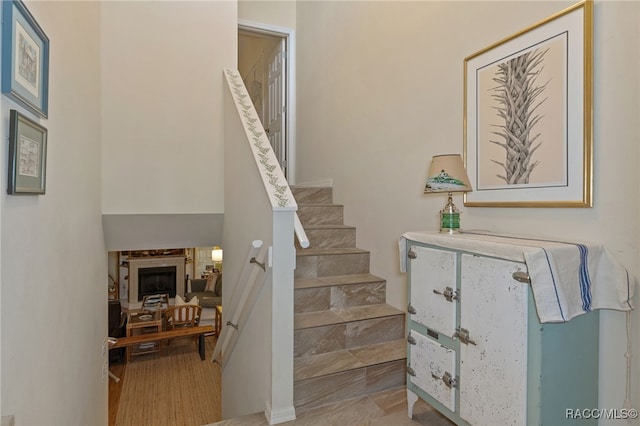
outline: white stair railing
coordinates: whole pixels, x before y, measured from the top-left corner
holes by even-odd
[[[230,253],[241,253],[250,245],[259,250],[244,263],[229,260],[225,267],[228,280],[224,287],[224,308],[221,334],[214,358],[224,369],[222,385],[225,389],[225,398],[233,400],[237,415],[264,402],[266,419],[273,424],[295,419],[293,400],[293,336],[294,324],[293,293],[296,256],[294,243],[297,237],[300,247],[308,246],[308,239],[295,219],[297,205],[246,88],[238,71],[225,69],[226,90],[224,94],[225,130],[225,160],[235,167],[225,168],[225,190],[247,195],[232,197],[225,204],[225,218],[223,244]],[[255,383],[261,385],[249,393],[241,383]],[[253,341],[257,337],[270,344],[256,346]],[[236,346],[240,348],[252,348],[247,351],[233,351]],[[258,239],[262,242],[260,248],[251,242]],[[233,302],[228,302],[228,296],[233,292]]]
[[[224,308],[224,318],[228,320],[222,323],[212,358],[212,362],[218,362],[223,369],[235,347],[238,337],[241,332],[247,318],[265,280],[268,265],[265,261],[268,250],[261,240],[254,240],[248,253],[242,272],[228,304]]]
[[[300,220],[297,212],[295,212],[294,223],[294,232],[297,239],[299,243],[302,248],[308,248],[310,244],[309,240],[303,227]]]

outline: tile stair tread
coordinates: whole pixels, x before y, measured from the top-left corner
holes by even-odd
[[[354,229],[357,227],[348,225],[340,224],[319,224],[317,225],[304,225],[304,227],[305,231],[312,230],[338,229]]]
[[[355,284],[363,284],[381,282],[386,280],[382,278],[371,274],[350,274],[346,275],[340,275],[312,278],[299,278],[294,281],[294,289],[302,289],[326,287]]]
[[[356,321],[387,317],[399,315],[405,315],[403,311],[385,303],[382,304],[359,306],[341,309],[336,309],[295,314],[294,319],[294,330],[298,330],[317,327],[340,324]]]
[[[294,381],[298,381],[332,374],[383,363],[406,359],[406,341],[402,339],[392,341],[316,355],[312,355],[294,359]]]
[[[290,189],[296,201],[302,204],[315,201],[316,203],[323,204],[333,204],[333,192],[331,187],[305,186],[300,186],[292,185]]]
[[[343,204],[331,203],[297,203],[298,207],[344,207],[344,205]]]
[[[349,248],[338,248],[316,249],[312,248],[302,249],[297,249],[296,253],[298,257],[299,256],[307,256],[330,255],[353,254],[366,254],[370,252],[368,251],[353,247]]]

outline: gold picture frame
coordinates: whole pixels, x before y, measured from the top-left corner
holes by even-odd
[[[464,194],[464,205],[472,207],[592,207],[592,169],[592,103],[593,5],[591,0],[584,0],[482,50],[464,58],[464,156],[473,191]]]

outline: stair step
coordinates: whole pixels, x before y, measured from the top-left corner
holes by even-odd
[[[356,243],[356,228],[352,226],[342,225],[307,225],[304,228],[310,243],[310,247],[318,249],[335,248],[346,248],[355,247]]]
[[[317,248],[297,249],[296,255],[300,257],[307,256],[323,256],[351,254],[369,253],[369,251],[365,250],[355,247],[349,247],[345,248],[337,248],[323,249]]]
[[[311,225],[334,224],[344,224],[344,219],[343,214],[345,206],[337,204],[316,203],[312,204],[302,203],[298,203],[298,216],[303,226]]]
[[[363,274],[369,272],[369,266],[370,252],[353,247],[351,248],[335,248],[319,249],[315,248],[303,249],[297,249],[296,267],[294,275],[295,279],[302,278],[316,278],[336,275]]]
[[[297,413],[312,408],[320,407],[337,402],[351,400],[386,390],[406,387],[406,361],[403,359],[384,363],[372,365],[332,374],[298,381],[294,383],[294,404]]]
[[[403,311],[385,303],[382,304],[353,307],[352,308],[329,310],[325,311],[295,314],[294,319],[294,330],[298,330],[331,325],[336,325],[345,323],[401,315],[405,315]]]
[[[332,187],[297,186],[292,186],[291,189],[297,204],[332,204],[333,200]]]
[[[404,312],[385,304],[356,307],[339,310],[296,314],[294,318],[294,358],[343,350],[400,339],[404,338]]]
[[[353,274],[351,275],[334,276],[311,279],[298,279],[294,281],[295,290],[294,295],[295,301],[294,305],[295,313],[322,311],[332,309],[341,309],[358,306],[381,304],[385,303],[386,297],[386,280],[370,274]]]
[[[344,206],[333,204],[332,188],[295,186],[291,188],[298,205],[298,215],[312,247],[305,250],[296,245],[294,341],[294,404],[297,411],[361,397],[385,390],[403,387],[406,383],[405,312],[386,304],[386,280],[369,273],[370,252],[356,248],[356,228],[344,225]]]
[[[338,275],[315,278],[303,279],[305,278],[297,279],[295,280],[294,285],[295,289],[304,289],[324,287],[339,286],[354,284],[361,284],[379,282],[384,281],[384,279],[372,274],[366,273],[364,274],[358,274]]]
[[[406,359],[406,339],[399,339],[397,340],[350,349],[299,358],[295,359],[294,376],[294,380],[298,381],[346,371],[382,363],[399,360]]]

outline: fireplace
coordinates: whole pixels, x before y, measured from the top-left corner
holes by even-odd
[[[153,267],[138,269],[138,301],[142,301],[144,296],[163,293],[168,293],[170,298],[175,298],[176,294],[176,266],[166,266],[164,267]]]
[[[169,293],[170,303],[173,303],[176,295],[185,296],[185,256],[160,256],[158,257],[136,258],[129,259],[129,268],[128,299],[126,303],[128,309],[136,309],[141,307],[141,302],[145,294]],[[150,282],[146,284],[140,280]]]

